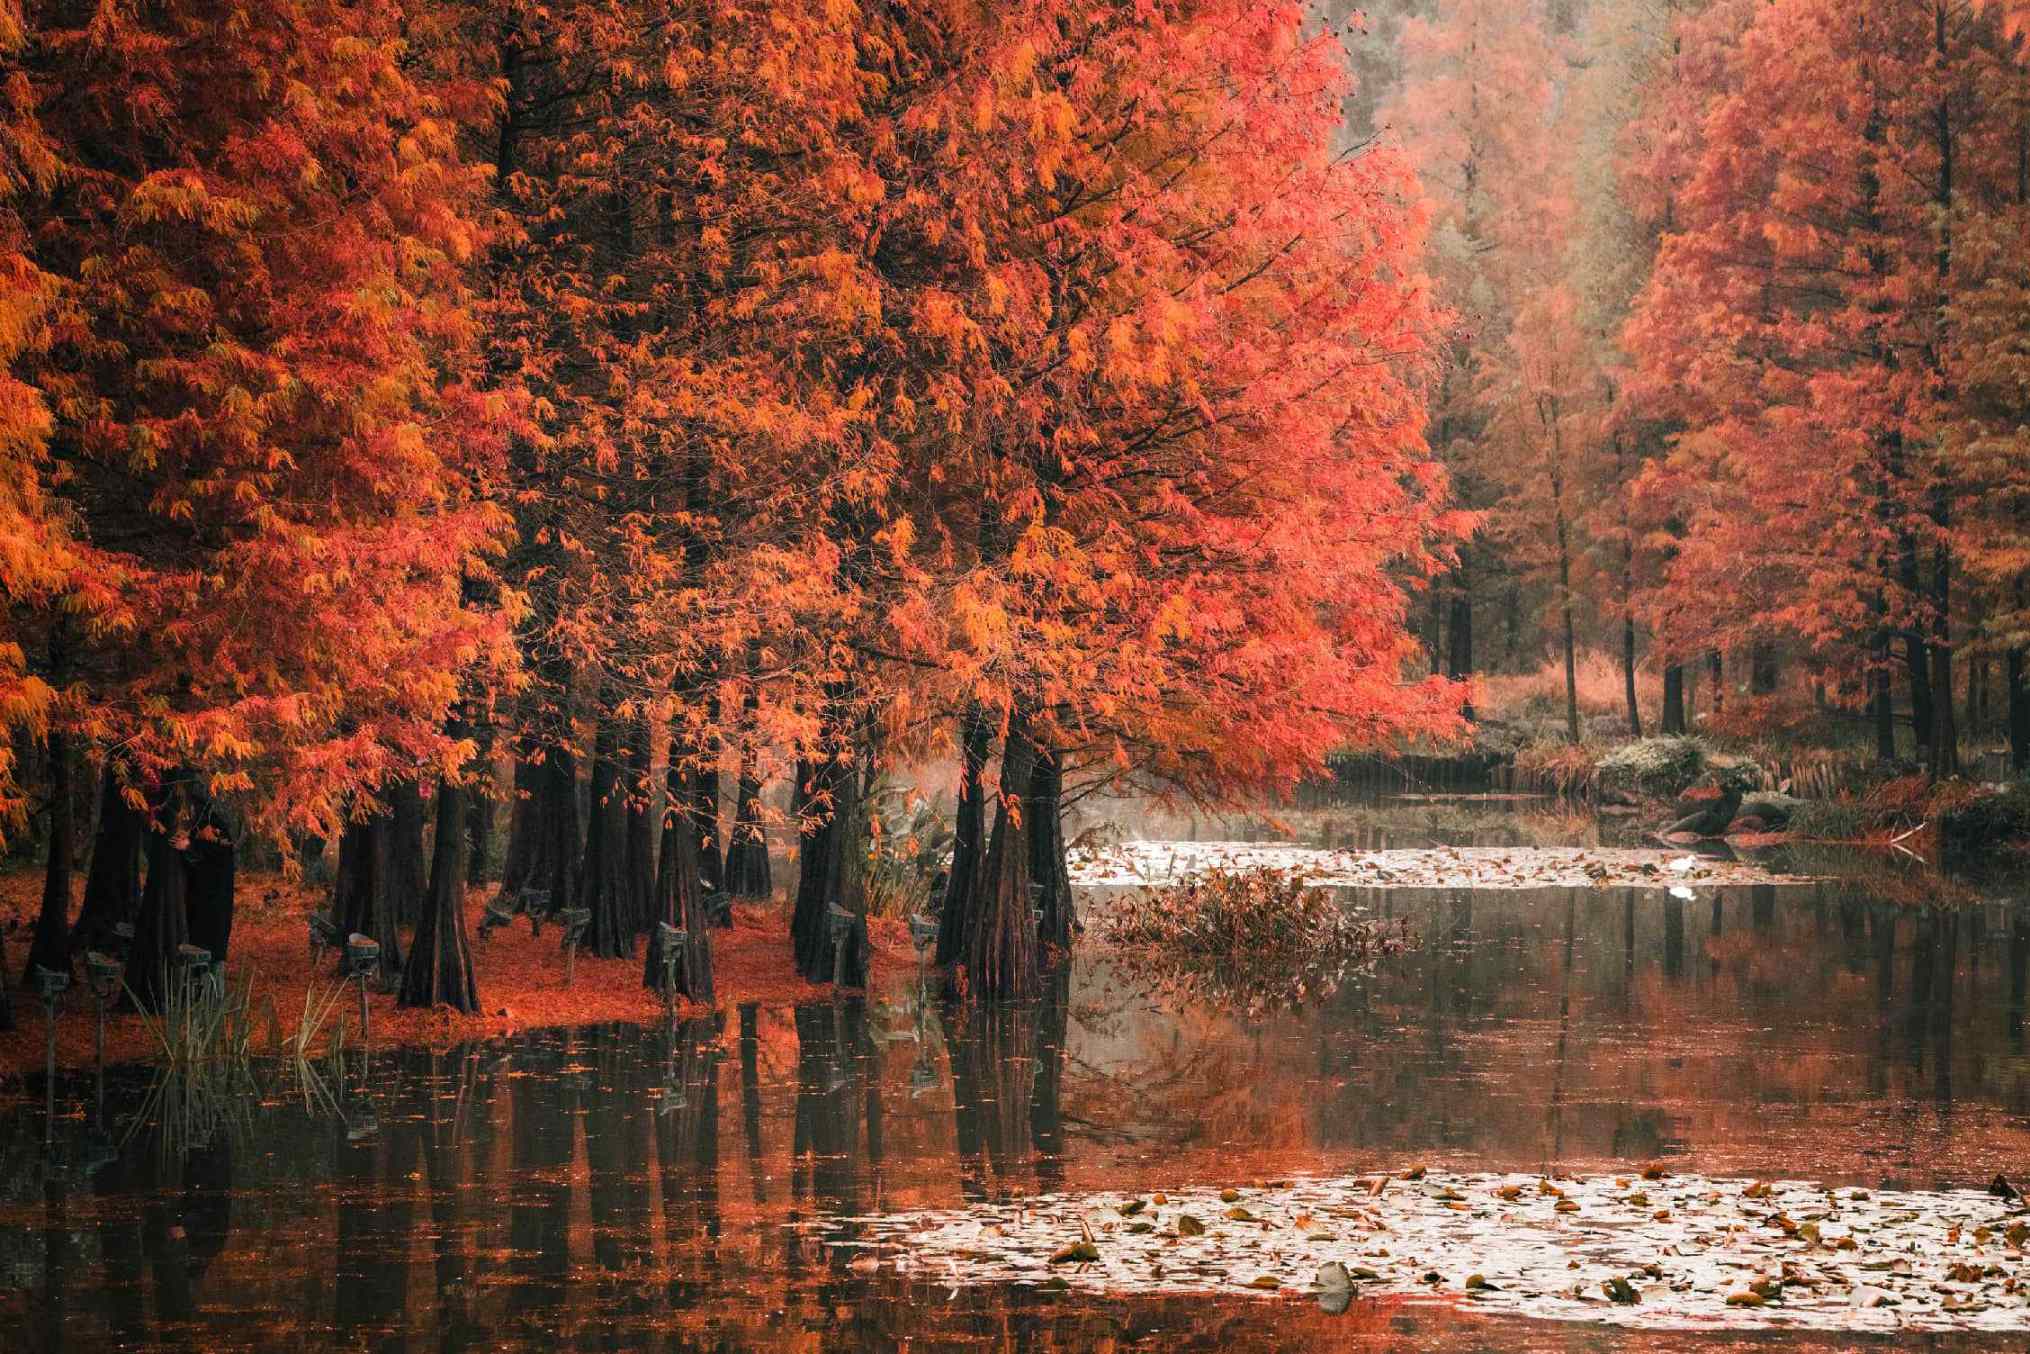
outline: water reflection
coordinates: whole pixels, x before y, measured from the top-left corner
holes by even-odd
[[[1979,1182],[2030,1153],[2030,1069],[2022,1037],[2030,971],[2030,907],[1996,902],[1956,911],[1911,909],[1834,885],[1729,890],[1676,899],[1659,890],[1393,891],[1357,903],[1410,921],[1416,942],[1315,1010],[1258,1021],[1159,1005],[1088,954],[1036,1005],[967,1014],[920,1000],[754,1007],[662,1028],[596,1027],[446,1049],[381,1051],[349,1078],[334,1115],[277,1090],[244,1127],[186,1144],[141,1131],[107,1154],[146,1095],[146,1077],[109,1076],[105,1120],[92,1110],[89,1073],[56,1088],[84,1116],[57,1121],[55,1153],[44,1154],[40,1087],[0,1111],[0,1324],[31,1350],[184,1346],[207,1349],[889,1348],[906,1341],[1065,1350],[1138,1342],[1164,1347],[1306,1348],[1403,1337],[1470,1348],[1591,1348],[1600,1335],[1457,1322],[1432,1312],[1352,1313],[1329,1329],[1292,1305],[1151,1301],[1107,1306],[1053,1294],[962,1292],[855,1268],[823,1236],[855,1214],[1070,1189],[1211,1182],[1446,1158],[1482,1168],[1600,1167],[1675,1157],[1700,1170],[1918,1187]]]

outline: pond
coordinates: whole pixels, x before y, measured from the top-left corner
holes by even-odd
[[[100,1106],[90,1075],[60,1079],[57,1122],[45,1125],[40,1078],[0,1111],[0,1322],[10,1350],[201,1349],[1365,1349],[1850,1348],[1899,1337],[1796,1329],[1646,1331],[1475,1307],[1450,1274],[1427,1295],[1393,1293],[1322,1306],[1314,1294],[999,1282],[857,1246],[896,1215],[1030,1217],[1030,1200],[1240,1194],[1423,1168],[1431,1181],[1563,1177],[1574,1196],[1609,1177],[1807,1182],[1813,1191],[1980,1190],[1998,1173],[2030,1175],[2030,1059],[2024,1043],[2030,908],[1999,890],[1950,910],[1926,909],[1859,881],[1800,885],[1610,888],[1362,889],[1354,904],[1409,921],[1411,945],[1313,1008],[1257,1020],[1153,998],[1087,950],[1041,1004],[959,1019],[899,982],[876,999],[737,1009],[670,1028],[592,1027],[454,1047],[353,1052],[329,1100],[305,1100],[284,1080],[199,1142],[128,1127],[148,1088],[145,1072],[115,1071]],[[1925,1334],[1926,1348],[2021,1348],[2020,1327]]]

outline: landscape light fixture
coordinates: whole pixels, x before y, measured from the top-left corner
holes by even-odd
[[[921,913],[912,913],[908,919],[911,940],[917,955],[919,966],[919,988],[926,982],[925,968],[928,949],[935,940],[938,932],[938,920]]]
[[[70,985],[70,974],[35,963],[31,968],[30,981],[44,1007],[46,1031],[46,1102],[45,1139],[47,1144],[53,1129],[56,1064],[56,1007],[59,997]]]
[[[575,976],[575,956],[591,923],[592,915],[590,908],[580,907],[562,910],[556,917],[563,928],[563,947],[565,955],[565,986],[571,986]]]
[[[367,980],[378,966],[382,948],[379,942],[363,934],[353,933],[347,939],[345,949],[345,978],[358,980],[359,1005],[363,1042],[370,1043],[370,1021],[367,992]]]
[[[307,915],[308,938],[311,966],[314,972],[321,950],[329,949],[336,953],[343,948],[344,933],[333,915],[320,911],[313,911]]]
[[[704,893],[701,902],[701,910],[709,923],[724,927],[730,927],[732,922],[732,897],[729,892],[722,890],[712,890]]]
[[[832,981],[835,992],[843,985],[847,947],[858,919],[853,913],[834,902],[828,905],[828,916],[830,935],[833,946],[833,972]]]
[[[662,990],[666,1014],[673,1017],[675,997],[681,977],[687,992],[689,987],[688,942],[688,931],[666,922],[658,922],[656,929],[662,964]]]
[[[120,961],[100,951],[87,951],[84,959],[87,981],[95,999],[97,1018],[95,1045],[95,1059],[101,1092],[103,1087],[106,1013],[111,1003],[119,996],[123,983],[123,966]]]
[[[552,891],[547,889],[523,889],[519,895],[518,906],[531,919],[531,937],[539,936],[542,922],[550,914]]]

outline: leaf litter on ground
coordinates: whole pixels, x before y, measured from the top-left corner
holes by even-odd
[[[1124,1295],[1202,1292],[1304,1294],[1332,1313],[1368,1297],[1450,1301],[1519,1316],[1653,1329],[2030,1332],[2030,1224],[2021,1199],[1994,1189],[1939,1192],[1830,1188],[1798,1181],[1755,1181],[1662,1173],[1575,1178],[1433,1172],[1377,1193],[1371,1177],[1312,1178],[1241,1191],[1211,1187],[1172,1189],[1125,1224],[1122,1206],[1146,1195],[1058,1194],[1002,1203],[854,1218],[834,1246],[872,1249],[884,1262],[937,1283],[1016,1284]]]

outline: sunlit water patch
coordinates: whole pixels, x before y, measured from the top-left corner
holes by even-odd
[[[2030,1221],[2019,1202],[1980,1192],[1872,1191],[1694,1176],[1558,1178],[1419,1172],[1420,1179],[1353,1178],[1300,1179],[1247,1190],[1197,1188],[1162,1194],[1056,1194],[1003,1204],[855,1218],[833,1244],[863,1253],[856,1264],[893,1266],[933,1283],[1022,1285],[1134,1296],[1196,1292],[1313,1298],[1332,1311],[1371,1298],[1454,1301],[1510,1315],[1654,1329],[1958,1330],[1988,1333],[2030,1331],[2030,1291],[2024,1288]]]

